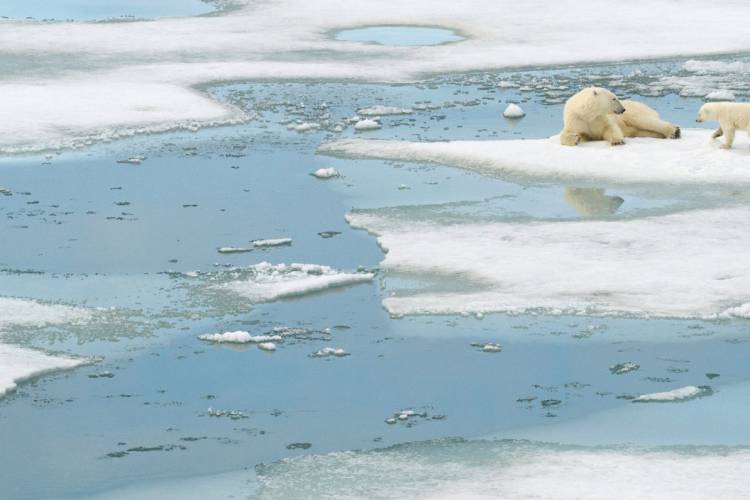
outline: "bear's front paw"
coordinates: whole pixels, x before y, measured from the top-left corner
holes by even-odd
[[[670,137],[672,139],[679,139],[681,136],[681,130],[679,126],[676,126],[674,131],[673,132]]]
[[[727,150],[732,148],[732,146],[727,144],[721,144],[720,147],[722,149],[727,149]]]
[[[625,143],[626,142],[622,139],[614,139],[610,141],[610,145],[613,146],[624,145]]]

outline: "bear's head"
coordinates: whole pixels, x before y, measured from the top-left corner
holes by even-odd
[[[619,114],[623,113],[625,109],[615,94],[605,88],[597,87],[589,87],[583,91],[588,93],[596,109],[603,114],[614,113]]]
[[[695,121],[701,123],[705,121],[713,121],[717,119],[716,111],[718,107],[718,103],[707,103],[702,105],[698,112],[698,115]]]

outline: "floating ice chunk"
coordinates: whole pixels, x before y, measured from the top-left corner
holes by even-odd
[[[337,177],[341,174],[335,169],[331,167],[327,168],[321,168],[312,173],[311,175],[317,178],[322,179],[329,179]]]
[[[489,352],[493,353],[502,351],[502,347],[498,344],[494,343],[487,343],[482,347],[482,351],[485,352]]]
[[[262,342],[258,344],[258,348],[265,351],[274,351],[277,349],[277,345],[273,342]]]
[[[276,239],[261,239],[252,241],[254,247],[261,247],[259,248],[282,246],[287,246],[292,244],[292,238],[278,238]]]
[[[20,327],[24,328],[33,327],[41,327],[65,324],[81,324],[90,320],[95,316],[92,312],[86,309],[71,306],[56,304],[48,304],[33,300],[0,297],[0,333],[12,327]]]
[[[305,132],[313,130],[321,129],[321,124],[314,122],[303,122],[301,123],[291,123],[287,125],[287,129],[292,130],[299,132]]]
[[[733,307],[729,308],[722,312],[719,317],[731,318],[732,317],[750,319],[750,302]]]
[[[735,101],[736,98],[733,92],[728,90],[719,90],[708,93],[704,98],[705,100],[712,101]]]
[[[687,60],[683,66],[685,70],[697,73],[750,73],[750,64],[745,62],[737,61],[730,62],[709,60]]]
[[[507,118],[511,118],[515,119],[525,117],[525,111],[518,105],[514,103],[509,103],[503,112],[503,116]]]
[[[233,253],[243,253],[250,252],[254,249],[246,247],[221,247],[216,250],[220,253],[228,254]]]
[[[221,418],[228,418],[232,420],[237,420],[246,419],[250,417],[246,413],[239,410],[229,410],[213,409],[212,407],[208,407],[206,414],[210,417]]]
[[[246,331],[232,331],[228,332],[202,335],[198,337],[201,340],[219,343],[261,343],[277,341],[281,341],[282,337],[279,335],[260,335],[254,336]]]
[[[360,131],[365,131],[378,129],[383,126],[377,121],[377,117],[372,119],[365,119],[357,121],[354,126],[355,130]]]
[[[341,348],[325,347],[321,349],[310,355],[312,357],[327,357],[331,356],[340,357],[348,356],[350,354]]]
[[[0,344],[0,398],[16,389],[18,383],[43,374],[59,370],[70,369],[92,361],[87,359],[75,359],[66,357],[49,355],[39,351]]]
[[[499,88],[514,88],[519,86],[515,83],[511,81],[505,80],[501,80],[495,85]]]
[[[609,369],[612,374],[619,375],[627,373],[638,370],[641,366],[639,364],[632,362],[625,362],[623,363],[617,364],[609,367]]]
[[[402,108],[390,106],[377,105],[361,109],[357,111],[358,115],[365,116],[398,115],[409,114],[413,112],[413,110],[409,108]]]
[[[264,302],[303,295],[336,287],[368,282],[375,276],[371,273],[362,272],[350,273],[337,271],[330,267],[310,264],[280,264],[276,265],[265,262],[243,269],[242,271],[250,276],[246,279],[242,279],[214,286],[237,294],[255,303]]]
[[[613,147],[602,141],[589,142],[573,147],[560,145],[558,138],[522,140],[413,142],[388,140],[344,139],[321,145],[318,152],[358,157],[417,162],[433,162],[500,176],[522,176],[530,178],[576,180],[595,180],[619,183],[750,184],[750,170],[747,166],[746,144],[729,153],[710,140],[712,131],[703,129],[685,129],[680,140],[657,140],[650,138],[627,138],[625,147]],[[746,141],[743,135],[738,140]]]
[[[431,281],[442,279],[456,285],[451,287],[396,290],[382,302],[388,312],[395,315],[418,314],[468,314],[478,312],[633,315],[651,317],[716,318],[719,314],[742,316],[750,306],[727,310],[727,304],[747,304],[750,300],[750,271],[745,264],[750,237],[745,225],[750,218],[749,208],[691,210],[668,215],[620,220],[571,220],[526,222],[484,221],[445,224],[441,219],[411,219],[407,216],[386,211],[355,211],[346,216],[354,228],[363,228],[377,235],[379,244],[386,252],[379,269],[386,272]]]
[[[7,196],[12,196],[12,191],[6,188],[0,187],[0,195]]]
[[[646,394],[639,396],[632,400],[632,402],[674,402],[685,401],[697,398],[710,395],[714,392],[709,386],[702,386],[698,387],[694,386],[686,386],[674,390],[663,392]]]
[[[139,165],[145,160],[145,156],[135,156],[124,159],[118,160],[117,159],[117,163],[124,164],[128,164]]]

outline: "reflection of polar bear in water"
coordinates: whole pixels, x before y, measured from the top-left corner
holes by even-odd
[[[624,202],[624,199],[618,196],[613,196],[605,195],[605,190],[601,188],[585,188],[565,187],[565,199],[576,211],[581,216],[588,217],[610,215],[614,214]]]
[[[725,149],[730,149],[733,144],[736,129],[746,130],[750,135],[750,104],[746,103],[717,102],[705,104],[700,108],[696,122],[713,121],[718,121],[720,125],[719,129],[714,132],[712,136],[715,139],[725,134],[725,143],[721,147]]]
[[[564,110],[564,127],[560,134],[560,141],[562,145],[574,146],[583,141],[607,140],[612,145],[624,144],[624,137],[680,138],[680,127],[660,119],[657,112],[644,104],[627,100],[622,102],[611,92],[603,88],[589,87],[577,93],[566,102]]]

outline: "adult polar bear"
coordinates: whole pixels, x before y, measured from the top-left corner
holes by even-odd
[[[564,127],[560,134],[561,145],[574,146],[583,141],[607,140],[612,145],[624,144],[624,137],[680,138],[680,128],[660,119],[657,112],[644,104],[631,100],[619,101],[615,94],[606,89],[597,87],[590,87],[582,90],[566,101],[564,112]]]

